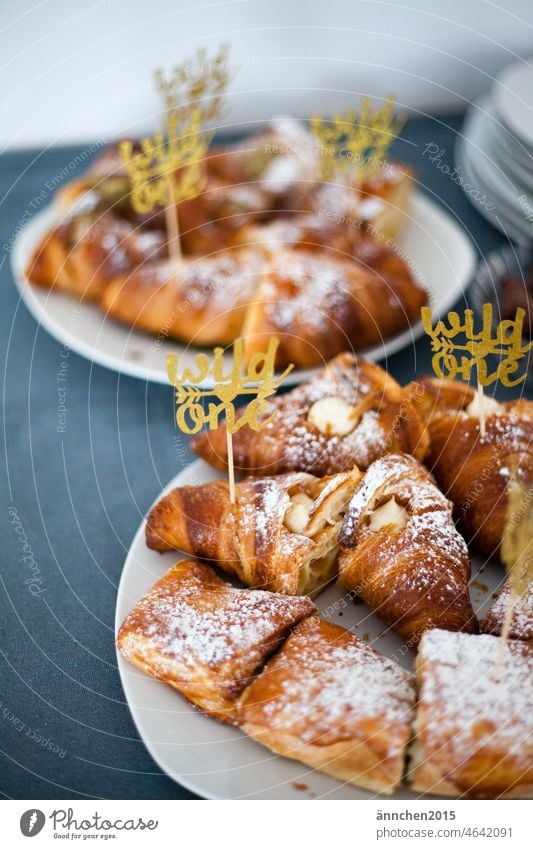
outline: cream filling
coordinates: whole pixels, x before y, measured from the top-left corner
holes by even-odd
[[[466,411],[469,416],[480,419],[483,410],[485,417],[501,414],[504,411],[502,405],[493,398],[476,392],[474,398],[466,408]]]
[[[343,436],[349,434],[356,426],[359,414],[356,408],[339,398],[333,397],[328,397],[319,400],[314,403],[309,411],[307,421],[314,427],[324,434],[329,436],[334,435]]]
[[[399,532],[405,528],[409,520],[409,514],[405,508],[401,505],[393,497],[387,501],[369,514],[370,521],[368,526],[370,531],[377,531],[385,527],[390,527],[394,528],[394,532]]]
[[[289,499],[291,502],[285,513],[284,520],[284,524],[287,529],[293,533],[302,534],[308,524],[310,511],[313,506],[314,502],[311,498],[304,493],[297,493]]]

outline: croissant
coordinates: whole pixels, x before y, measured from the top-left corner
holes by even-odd
[[[337,537],[345,508],[362,474],[356,469],[321,480],[303,472],[272,478],[247,479],[236,485],[236,502],[231,504],[228,481],[220,480],[194,487],[183,487],[176,489],[159,501],[149,514],[146,527],[146,539],[148,547],[161,551],[177,549],[213,562],[248,585],[293,595],[316,593],[335,576],[338,548]]]
[[[423,377],[406,388],[410,398],[427,425],[430,437],[430,450],[426,463],[435,476],[440,487],[454,503],[457,516],[468,541],[490,556],[497,553],[501,542],[506,518],[509,470],[518,467],[526,483],[533,488],[533,402],[523,399],[499,404],[491,398],[485,399],[486,435],[480,438],[478,400],[470,386],[454,381],[441,381],[431,377]]]
[[[533,646],[527,642],[509,641],[505,647],[498,674],[494,675],[500,640],[488,635],[472,635],[435,629],[423,634],[416,662],[419,698],[408,779],[415,791],[463,798],[488,799],[533,797],[533,691],[531,684],[533,673]]]
[[[222,252],[213,256],[184,261],[178,264],[166,260],[141,267],[129,274],[115,279],[102,294],[101,305],[108,315],[122,322],[152,333],[164,332],[167,337],[202,345],[229,344],[239,336],[247,306],[253,294],[264,258],[260,250],[244,248]]]
[[[295,250],[280,249],[272,256],[267,270],[260,280],[246,315],[242,331],[248,359],[264,350],[265,339],[274,334],[279,340],[276,364],[281,369],[292,363],[300,367],[316,366],[347,349],[358,350],[369,347],[398,332],[417,320],[427,295],[413,280],[406,266],[400,261],[401,268],[396,267],[387,275],[377,273],[370,268],[341,257]]]
[[[109,212],[100,212],[97,198],[83,198],[79,213],[71,213],[41,241],[30,261],[27,271],[28,278],[33,284],[69,293],[86,300],[98,300],[109,283],[117,277],[161,256],[165,250],[165,237],[159,232],[138,232],[133,225]]]
[[[245,732],[274,751],[339,779],[378,792],[391,793],[401,781],[406,747],[410,737],[415,692],[408,673],[357,638],[349,631],[334,624],[311,617],[304,620],[288,638],[280,650],[242,694],[238,703],[238,723]]]
[[[477,631],[477,624],[468,593],[470,563],[466,544],[456,529],[451,515],[451,505],[435,486],[431,476],[414,458],[406,455],[388,455],[379,459],[369,468],[350,501],[340,533],[339,582],[342,587],[356,594],[369,605],[383,621],[400,635],[409,647],[417,646],[423,632],[430,628],[439,627],[451,630]]]
[[[295,625],[317,611],[311,599],[236,588],[220,579],[210,567],[189,560],[176,563],[135,606],[126,618],[117,634],[117,647],[125,658],[151,676],[169,684],[208,714],[225,722],[236,722],[236,699],[247,685],[255,672],[276,649]]]
[[[512,639],[533,640],[533,582],[526,593],[515,600],[510,628],[508,636]],[[501,634],[507,608],[510,602],[510,590],[508,581],[505,581],[484,619],[480,622],[480,627],[483,632],[495,635]]]
[[[290,392],[275,398],[269,406],[269,413],[276,417],[259,432],[244,426],[232,436],[235,468],[245,474],[268,475],[300,471],[310,472],[320,477],[356,467],[364,470],[379,456],[388,452],[410,452],[419,459],[424,459],[428,443],[424,426],[398,384],[379,366],[345,352],[333,360],[310,380]],[[191,450],[211,465],[221,470],[227,470],[227,444],[225,426],[221,425],[218,429],[200,434],[191,441]]]

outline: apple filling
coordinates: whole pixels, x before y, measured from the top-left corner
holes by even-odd
[[[389,527],[393,529],[396,534],[400,532],[407,526],[409,519],[409,514],[407,510],[392,497],[390,499],[372,511],[369,515],[369,520],[368,527],[370,531],[375,532],[385,527]]]
[[[476,393],[475,397],[466,408],[466,411],[469,416],[480,419],[482,411],[485,417],[502,414],[503,410],[502,405],[494,399],[494,398]]]
[[[333,397],[328,397],[316,401],[311,407],[308,414],[308,422],[323,434],[329,436],[344,436],[353,431],[358,421],[360,414],[360,410],[339,398]]]

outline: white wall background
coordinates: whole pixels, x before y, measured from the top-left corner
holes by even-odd
[[[150,79],[154,66],[166,67],[193,53],[200,44],[215,47],[224,39],[231,43],[233,59],[242,66],[232,86],[226,125],[260,121],[275,113],[288,112],[306,117],[315,110],[325,112],[353,103],[361,92],[375,96],[394,91],[400,105],[423,112],[458,110],[490,86],[492,75],[518,57],[533,54],[533,0],[404,0],[146,0],[3,0],[0,15],[0,141],[1,148],[94,140],[153,128],[160,107]]]

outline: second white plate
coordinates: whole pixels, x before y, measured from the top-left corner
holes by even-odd
[[[239,729],[226,726],[203,715],[170,687],[145,675],[118,655],[118,664],[125,695],[141,738],[157,764],[173,779],[203,797],[229,799],[362,799],[375,798],[376,794],[330,778],[303,765],[276,755],[241,733]],[[410,670],[413,657],[396,634],[386,628],[364,604],[354,604],[337,584],[332,584],[315,601],[323,617],[349,629],[387,656]],[[116,631],[134,605],[181,556],[173,552],[161,554],[146,548],[143,521],[136,534],[127,557],[119,586],[116,611]],[[478,561],[473,565],[473,573],[483,569],[482,579],[473,579],[470,596],[477,613],[482,612],[491,600],[491,595],[503,578],[503,568],[498,564]],[[176,486],[201,484],[217,478],[219,474],[199,459],[174,478],[157,499]],[[394,799],[418,798],[406,786],[394,793]]]

